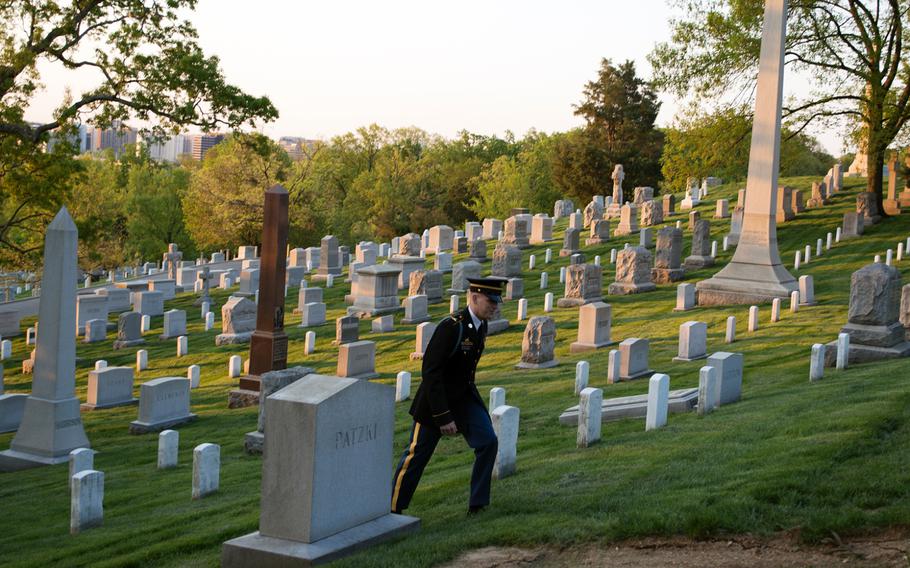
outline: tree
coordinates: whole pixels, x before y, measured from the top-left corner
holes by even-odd
[[[909,38],[910,8],[905,0],[793,0],[790,4],[785,52],[785,65],[804,73],[814,82],[814,90],[784,107],[783,117],[793,122],[792,133],[799,134],[812,122],[831,124],[833,120],[847,118],[854,124],[855,137],[868,155],[869,171],[867,190],[876,194],[882,212],[882,169],[887,148],[896,138],[905,134],[910,112],[910,70],[903,47]],[[673,34],[670,42],[658,45],[649,57],[655,72],[655,84],[680,96],[693,93],[702,98],[714,98],[732,89],[749,92],[756,81],[764,5],[763,0],[673,0],[677,7],[685,10],[685,16],[672,22]]]
[[[700,177],[715,176],[728,180],[738,180],[745,179],[748,167],[752,119],[751,112],[744,107],[725,106],[714,112],[706,113],[693,108],[679,116],[674,126],[666,130],[666,142],[661,160],[664,187],[673,192],[683,191],[688,176]],[[780,169],[783,176],[824,175],[834,161],[833,157],[822,151],[817,141],[804,133],[793,134],[784,128],[782,136]]]
[[[575,114],[586,119],[585,127],[560,141],[554,163],[554,173],[557,183],[566,193],[574,196],[583,202],[595,195],[609,193],[612,188],[612,171],[615,164],[622,164],[627,179],[643,185],[647,183],[656,185],[660,176],[659,160],[663,143],[663,134],[653,126],[660,107],[655,91],[636,74],[634,62],[627,61],[615,67],[608,59],[603,59],[596,80],[587,83],[583,92],[584,100],[575,107]]]
[[[199,250],[215,250],[259,243],[261,239],[265,190],[276,184],[284,184],[291,193],[295,188],[288,181],[293,168],[290,158],[276,143],[259,134],[236,134],[209,150],[201,166],[192,176],[189,188],[182,201],[186,227]]]
[[[157,258],[167,247],[168,243],[176,243],[188,258],[192,258],[196,251],[195,244],[191,239],[185,227],[182,201],[188,190],[192,172],[187,168],[149,161],[130,168],[127,183],[127,230],[129,237],[126,244],[128,253],[134,261]]]
[[[71,160],[79,145],[72,139],[75,124],[88,116],[97,126],[108,126],[116,120],[136,119],[150,122],[154,133],[159,134],[192,125],[204,130],[254,125],[258,119],[269,121],[278,115],[268,98],[250,96],[224,80],[217,57],[207,57],[197,44],[195,28],[179,15],[195,7],[197,0],[77,0],[69,3],[50,0],[10,0],[0,3],[0,196],[0,237],[5,261],[36,262],[44,226],[69,195],[69,179],[79,166]],[[65,95],[52,120],[36,125],[25,120],[25,110],[41,86],[40,72],[45,66],[94,72],[100,77],[98,84],[75,97]],[[52,133],[62,143],[54,144],[53,157],[44,152]]]

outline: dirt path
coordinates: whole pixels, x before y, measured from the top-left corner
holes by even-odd
[[[743,536],[730,539],[698,541],[680,537],[668,539],[649,538],[602,546],[587,545],[558,549],[544,547],[531,549],[489,547],[468,552],[443,567],[549,568],[564,567],[654,568],[659,567],[790,568],[846,566],[875,567],[910,567],[910,533],[896,531],[872,537],[844,539],[834,536],[828,542],[816,545],[800,544],[793,536],[785,534],[766,539]]]

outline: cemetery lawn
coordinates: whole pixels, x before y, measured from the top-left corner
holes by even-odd
[[[481,515],[465,516],[472,454],[460,437],[442,441],[407,512],[423,519],[420,532],[339,561],[338,566],[429,566],[453,559],[466,550],[487,546],[591,545],[647,536],[717,537],[795,532],[806,542],[906,527],[910,514],[910,360],[853,366],[845,371],[826,370],[825,379],[810,385],[808,371],[811,344],[832,342],[846,320],[851,273],[910,235],[910,214],[886,220],[815,259],[815,241],[839,225],[866,179],[849,178],[830,206],[804,212],[778,229],[781,258],[792,273],[793,253],[811,243],[814,258],[797,273],[814,276],[817,304],[792,315],[783,301],[781,322],[769,323],[770,306],[761,306],[759,331],[746,332],[748,306],[704,308],[674,313],[676,285],[660,285],[655,293],[604,298],[613,309],[613,341],[640,336],[651,340],[650,367],[671,377],[671,389],[696,387],[702,362],[674,363],[679,325],[692,319],[708,323],[708,350],[744,353],[743,399],[709,415],[671,414],[667,428],[645,433],[643,418],[604,424],[602,442],[588,449],[576,449],[576,429],[558,424],[559,413],[579,402],[573,391],[576,361],[591,362],[590,386],[604,388],[604,398],[647,393],[647,379],[606,385],[607,349],[581,354],[568,353],[576,334],[577,309],[555,309],[558,366],[548,370],[516,371],[525,323],[515,323],[517,302],[507,302],[502,311],[513,324],[508,331],[489,338],[477,380],[484,398],[492,387],[505,387],[507,403],[521,409],[516,475],[493,482],[493,505]],[[222,542],[258,529],[261,458],[242,453],[243,434],[256,428],[256,408],[227,410],[229,355],[246,353],[246,346],[213,346],[217,328],[206,333],[191,294],[182,294],[165,308],[187,309],[190,355],[177,359],[175,340],[159,340],[163,318],[153,318],[151,332],[146,334],[150,368],[138,375],[136,383],[163,376],[185,376],[189,364],[202,366],[202,386],[192,392],[192,409],[200,419],[180,428],[180,466],[169,471],[156,471],[157,435],[129,435],[136,406],[82,413],[86,431],[96,451],[95,468],[105,472],[104,526],[76,536],[68,535],[69,494],[66,465],[0,475],[0,566],[217,566]],[[414,327],[399,324],[391,334],[371,335],[369,320],[361,320],[361,338],[377,341],[377,368],[383,382],[393,385],[397,371],[410,370],[419,383],[420,364],[407,358],[414,349]],[[335,374],[334,325],[317,328],[316,354],[303,355],[304,329],[296,328],[296,287],[288,293],[289,365],[309,365],[320,373]],[[550,273],[550,291],[560,298],[559,269],[569,261],[558,256],[566,219],[557,222],[551,265],[543,264],[545,245],[523,251],[525,270],[529,253],[538,255],[537,269],[524,273],[530,316],[542,314],[544,292],[538,286],[541,269]],[[221,445],[221,485],[219,493],[199,501],[191,501],[192,448],[205,441]],[[78,346],[77,393],[84,401],[88,371],[99,358],[113,365],[134,365],[136,348],[113,352],[107,342]],[[24,336],[15,338],[13,358],[4,362],[7,393],[30,391],[30,376],[19,374],[20,361],[28,355]],[[698,207],[720,245],[730,220],[712,220],[714,199],[730,198],[732,211],[739,183],[712,189],[707,202]],[[600,253],[604,266],[604,289],[614,279],[609,250],[633,240],[627,237],[585,249],[590,263]],[[396,405],[395,462],[407,443],[410,400]],[[325,293],[329,321],[343,314],[345,285],[341,280]],[[732,251],[719,253],[719,265],[687,275],[686,283],[706,279],[731,258]],[[725,319],[737,316],[737,343],[723,344]],[[781,180],[809,197],[812,177]],[[431,315],[439,321],[449,308],[447,301],[431,306]],[[228,292],[215,289],[217,320]],[[686,257],[692,239],[683,213],[668,220],[684,219]],[[8,447],[13,434],[1,434],[0,447]],[[910,260],[896,263],[906,279]]]

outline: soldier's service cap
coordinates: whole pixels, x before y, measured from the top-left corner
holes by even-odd
[[[492,278],[468,278],[469,288],[471,292],[481,293],[486,295],[499,304],[503,302],[502,297],[503,288],[507,281],[505,278],[490,277]]]

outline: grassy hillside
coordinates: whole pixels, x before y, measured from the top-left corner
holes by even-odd
[[[489,339],[477,379],[482,395],[495,386],[505,387],[507,403],[521,408],[517,474],[493,485],[493,505],[483,515],[465,518],[472,455],[461,438],[442,441],[407,512],[423,519],[418,535],[380,546],[338,563],[344,566],[430,566],[477,546],[606,541],[641,535],[715,535],[799,529],[806,540],[909,523],[910,517],[910,391],[906,388],[908,360],[858,366],[839,372],[828,370],[823,382],[808,382],[809,351],[812,343],[832,341],[846,320],[850,274],[910,235],[910,213],[869,228],[864,238],[843,242],[799,270],[814,277],[818,305],[792,314],[784,308],[780,323],[770,324],[768,306],[761,306],[761,328],[753,334],[746,331],[747,306],[706,308],[674,313],[676,285],[663,285],[650,294],[606,298],[613,308],[613,340],[642,336],[651,340],[650,367],[671,377],[671,389],[697,386],[700,363],[674,363],[679,325],[689,320],[707,321],[709,351],[735,350],[745,354],[743,399],[708,416],[671,414],[667,428],[645,433],[643,419],[605,424],[602,443],[585,450],[575,448],[575,429],[557,424],[559,412],[578,402],[573,393],[575,362],[584,359],[591,363],[591,386],[603,387],[605,398],[646,393],[647,380],[606,385],[607,350],[583,354],[568,353],[577,329],[577,309],[556,309],[558,367],[536,371],[516,371],[524,323]],[[159,340],[162,318],[153,318],[153,330],[146,335],[150,367],[136,378],[138,382],[164,376],[185,376],[187,365],[202,366],[202,386],[191,394],[197,422],[180,427],[180,466],[165,472],[155,470],[157,435],[133,436],[127,432],[135,406],[82,414],[106,486],[104,526],[74,537],[68,534],[69,496],[65,466],[0,475],[0,564],[6,566],[89,565],[96,566],[217,566],[222,541],[257,529],[261,459],[242,454],[243,434],[256,428],[256,408],[227,410],[227,357],[246,353],[244,346],[214,347],[215,330],[206,333],[191,295],[181,295],[166,306],[188,310],[190,355],[176,359],[176,342]],[[866,180],[850,180],[827,208],[807,211],[778,229],[781,256],[791,269],[794,251],[835,230]],[[414,326],[398,324],[394,333],[372,335],[366,319],[361,322],[361,338],[377,341],[379,380],[393,385],[396,372],[407,369],[419,381],[420,364],[407,359],[414,346]],[[222,473],[220,493],[200,501],[191,501],[192,448],[205,441],[222,445]],[[289,365],[307,365],[329,375],[335,371],[334,325],[317,328],[317,353],[304,357],[299,316],[288,316]],[[543,264],[544,245],[523,252],[538,255],[537,269],[524,273],[530,316],[542,313],[544,291],[538,288],[540,270],[550,272],[550,292],[562,296],[557,272],[569,259],[557,257],[567,220],[558,222],[553,263]],[[133,365],[135,348],[112,353],[109,342],[78,346],[77,394],[84,399],[88,371],[100,357],[114,365]],[[15,338],[13,359],[4,362],[7,392],[29,392],[31,378],[17,372],[27,352],[23,337]],[[603,255],[605,288],[614,278],[608,251],[634,239],[614,239],[607,245],[585,248],[588,257]],[[410,423],[405,402],[397,405],[395,455],[403,451]],[[343,314],[345,284],[325,291],[329,321]],[[701,216],[711,219],[716,198],[735,200],[736,183],[712,190]],[[688,275],[687,283],[707,278],[731,258],[732,251],[720,254],[718,266]],[[737,315],[737,343],[723,344],[725,319]],[[712,220],[712,236],[720,242],[729,229],[729,220]],[[811,178],[781,180],[809,195]],[[448,301],[430,308],[437,321],[448,310]],[[514,323],[517,302],[510,302],[502,311]],[[288,315],[297,302],[294,288],[287,299]],[[219,310],[228,293],[218,290],[214,293]],[[2,434],[0,448],[8,447],[12,434]],[[905,274],[909,260],[897,265]]]

